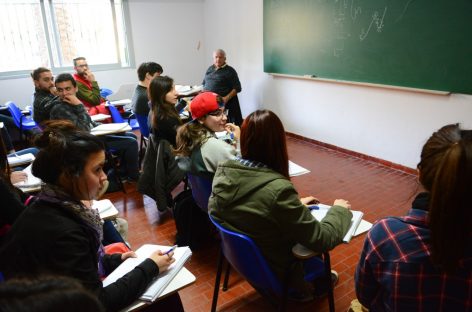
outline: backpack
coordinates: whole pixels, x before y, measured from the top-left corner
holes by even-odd
[[[174,199],[173,215],[174,217],[177,230],[176,239],[176,244],[180,246],[188,246],[193,250],[200,248],[214,234],[214,227],[211,223],[207,214],[200,209],[193,198],[191,189],[186,189],[177,195]]]

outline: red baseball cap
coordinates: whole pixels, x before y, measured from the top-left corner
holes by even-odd
[[[218,94],[211,92],[204,92],[199,94],[191,101],[190,106],[190,110],[193,119],[197,119],[206,115],[209,113],[219,109],[219,108],[224,107],[224,103],[217,100]]]

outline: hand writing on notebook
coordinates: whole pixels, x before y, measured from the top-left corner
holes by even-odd
[[[175,258],[173,258],[174,252],[171,252],[165,255],[162,251],[158,250],[151,254],[150,259],[154,261],[159,268],[159,272],[162,272],[168,269],[170,265],[174,262],[175,262]]]

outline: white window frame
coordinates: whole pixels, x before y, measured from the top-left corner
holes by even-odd
[[[121,0],[122,4],[122,14],[124,38],[124,56],[120,51],[119,43],[116,37],[118,36],[117,23],[115,8],[115,0],[109,0],[113,18],[113,27],[115,34],[115,44],[117,51],[118,58],[125,61],[115,63],[101,64],[92,64],[93,71],[97,71],[114,70],[135,67],[134,54],[132,47],[132,41],[130,28],[130,24],[128,0]],[[60,55],[61,51],[58,41],[59,35],[56,22],[49,26],[46,16],[46,10],[48,10],[52,20],[55,19],[52,0],[40,0],[40,4],[44,30],[45,34],[49,60],[51,65],[50,68],[54,73],[68,72],[73,70],[73,66],[65,66],[62,64],[63,60]],[[29,77],[32,69],[28,70],[6,71],[0,72],[0,80],[19,78]],[[90,57],[86,55],[77,55],[88,58]],[[39,63],[37,67],[41,66]]]

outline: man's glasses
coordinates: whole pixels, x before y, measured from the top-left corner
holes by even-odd
[[[82,64],[80,65],[75,66],[77,67],[84,68],[84,67],[88,67],[88,64]]]
[[[208,115],[216,117],[222,117],[224,114],[224,116],[228,116],[228,110],[226,109],[227,110],[223,110],[217,109],[219,110],[216,110],[212,112],[208,113]]]

